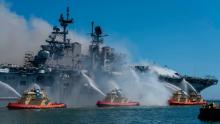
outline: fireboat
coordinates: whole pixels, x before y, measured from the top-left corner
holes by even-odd
[[[189,95],[185,93],[181,90],[179,91],[177,91],[175,92],[170,100],[168,100],[168,104],[171,105],[204,105],[208,103],[202,98],[202,96],[194,92],[191,92]]]
[[[120,89],[116,89],[112,90],[109,94],[108,92],[107,95],[102,101],[97,101],[96,105],[99,107],[110,107],[125,106],[138,106],[141,104],[138,102],[136,102],[128,100],[125,96],[123,96]]]
[[[42,89],[37,89],[33,88],[33,89],[27,91],[23,93],[22,97],[18,100],[15,102],[10,103],[6,106],[10,109],[41,109],[58,108],[65,108],[66,106],[65,104],[61,103],[56,103],[50,102],[44,90]]]

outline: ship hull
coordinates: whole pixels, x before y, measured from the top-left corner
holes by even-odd
[[[184,76],[184,79],[190,83],[197,91],[198,92],[200,92],[209,87],[215,85],[217,85],[218,81],[217,79],[213,78],[201,78],[188,76]]]
[[[171,77],[165,76],[159,76],[159,79],[162,81],[164,81],[172,84],[176,86],[180,86],[182,81],[184,80],[182,79],[184,79],[195,88],[196,91],[200,93],[200,92],[209,87],[217,84],[218,82],[218,80],[217,79],[205,78],[194,77],[188,76],[184,76],[180,78]]]
[[[66,105],[62,103],[50,103],[47,105],[29,105],[14,103],[9,103],[7,107],[7,108],[12,109],[44,109],[59,108],[66,108]]]
[[[60,87],[69,87],[79,80],[81,77],[79,71],[67,70],[63,71],[65,70],[59,71],[61,70],[53,70],[52,72],[48,72],[43,74],[37,72],[29,73],[21,73],[19,72],[15,73],[11,72],[7,73],[0,73],[0,81],[5,83],[9,85],[13,88],[20,93],[21,93],[27,89],[34,84],[38,84],[42,87],[44,88],[47,87],[53,87],[54,85],[59,83],[60,85]],[[68,75],[68,77],[63,77],[66,75]]]
[[[191,101],[185,102],[179,102],[171,100],[170,101],[169,99],[168,104],[172,106],[176,106],[181,105],[182,106],[195,105],[204,105],[208,103],[206,101],[200,102],[189,102]]]
[[[204,120],[209,121],[209,120],[216,121],[220,121],[220,109],[218,108],[214,109],[213,107],[213,109],[209,108],[200,108],[200,115],[199,113],[198,117],[200,120]]]

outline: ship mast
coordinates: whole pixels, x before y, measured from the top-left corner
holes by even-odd
[[[69,44],[70,42],[69,38],[68,40],[67,37],[68,32],[67,28],[69,25],[73,23],[73,19],[70,16],[70,11],[69,6],[67,6],[66,11],[66,16],[65,18],[63,14],[60,15],[59,21],[60,25],[63,29],[62,31],[56,26],[53,27],[53,30],[52,35],[50,35],[48,40],[45,41],[51,44],[56,44],[54,43],[63,44]],[[63,42],[57,41],[56,38],[58,37],[62,37]]]
[[[92,39],[91,43],[92,43],[90,46],[90,51],[91,61],[91,65],[92,71],[95,71],[100,63],[99,62],[101,55],[100,51],[100,47],[103,43],[104,42],[103,37],[108,36],[109,35],[103,35],[102,30],[100,26],[95,26],[94,28],[94,22],[92,22],[91,25],[91,32],[90,34]]]
[[[67,43],[67,41],[66,37],[68,33],[67,26],[68,28],[68,25],[73,23],[73,19],[69,17],[71,16],[70,15],[69,12],[70,14],[69,6],[67,6],[66,13],[66,18],[62,15],[64,14],[61,14],[59,20],[60,24],[63,29],[63,32],[61,32],[63,35],[63,42],[66,43]]]
[[[92,45],[100,46],[98,45],[103,44],[103,37],[107,36],[109,35],[102,35],[102,30],[100,26],[96,26],[94,29],[94,23],[92,20],[91,25],[92,29],[91,27],[91,34],[90,32],[92,39]]]

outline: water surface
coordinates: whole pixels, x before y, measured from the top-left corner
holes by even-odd
[[[99,108],[95,107],[75,108],[59,109],[37,110],[9,110],[4,107],[0,108],[0,123],[3,124],[163,124],[161,123],[168,124],[198,124],[215,123],[219,122],[203,122],[197,119],[199,111],[199,106],[183,107],[143,107],[145,106],[137,107],[132,107],[110,108]]]

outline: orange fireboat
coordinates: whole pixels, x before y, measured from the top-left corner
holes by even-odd
[[[109,93],[107,95],[102,101],[97,101],[96,105],[99,107],[110,107],[125,106],[138,106],[141,104],[138,102],[136,102],[128,100],[126,97],[122,96],[121,91],[122,90],[116,89],[113,90]]]
[[[193,92],[188,95],[187,95],[182,91],[178,91],[174,93],[172,98],[169,100],[168,99],[168,104],[171,105],[204,105],[208,103],[202,98],[202,96],[194,92]]]
[[[45,90],[36,89],[34,88],[28,91],[24,92],[23,96],[18,100],[16,102],[10,103],[6,106],[10,109],[41,109],[58,108],[65,108],[66,106],[65,104],[61,103],[54,103],[50,102],[44,91]]]

